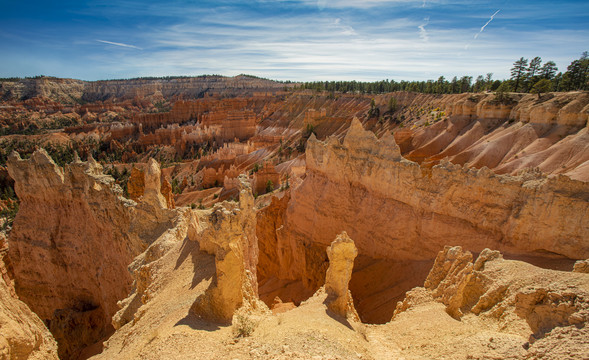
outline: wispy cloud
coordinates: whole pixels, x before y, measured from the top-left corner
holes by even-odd
[[[142,50],[142,48],[133,45],[122,43],[114,42],[103,40],[96,39],[97,42],[105,43],[106,44],[118,46],[122,47],[131,48]]]
[[[422,24],[418,26],[419,30],[419,35],[421,39],[425,42],[427,42],[429,41],[429,37],[427,32],[425,28],[429,23],[430,18],[428,17],[427,17],[422,20],[426,21]]]
[[[353,35],[357,35],[357,34],[353,27],[348,25],[342,24],[342,20],[340,18],[336,18],[338,19],[335,19],[334,24],[337,28],[341,29],[341,34],[344,35],[348,35],[352,36]]]
[[[498,9],[493,15],[492,14],[489,20],[483,25],[478,33],[474,35],[474,39],[477,39],[478,37],[491,22],[494,18],[501,10],[502,9]]]
[[[489,19],[487,4],[465,0],[258,0],[247,2],[232,0],[202,1],[172,0],[166,3],[135,0],[120,0],[114,5],[110,0],[97,0],[88,5],[80,5],[70,17],[57,21],[52,17],[47,19],[50,27],[30,27],[26,21],[19,26],[16,13],[0,12],[0,20],[16,38],[0,33],[0,62],[0,76],[48,74],[93,79],[145,76],[216,74],[233,75],[244,73],[285,80],[377,80],[385,78],[400,80],[432,79],[442,75],[446,77],[492,73],[499,79],[506,76],[513,61],[522,56],[537,56],[556,61],[559,68],[563,68],[579,55],[579,47],[589,39],[589,29],[580,25],[589,12],[589,4],[582,7],[573,0],[565,0],[561,7],[549,9],[531,0],[520,0],[527,4],[505,2]],[[495,21],[490,32],[485,29],[496,18],[502,22],[500,28]],[[555,16],[556,22],[537,22]],[[466,55],[464,51],[465,44],[474,48]],[[70,15],[69,9],[59,14]],[[427,18],[431,8],[432,19]]]

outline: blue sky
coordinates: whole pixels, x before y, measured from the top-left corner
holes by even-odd
[[[200,1],[174,0],[163,2],[126,0],[116,1],[12,1],[0,0],[0,77],[46,75],[90,80],[147,76],[217,74],[232,76],[243,73],[281,80],[422,80],[456,76],[494,73],[494,78],[507,78],[512,63],[521,56],[528,58],[539,56],[545,61],[554,60],[561,71],[589,47],[589,1],[503,0],[498,1],[428,0],[312,0]]]

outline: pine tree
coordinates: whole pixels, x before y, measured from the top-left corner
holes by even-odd
[[[552,84],[550,80],[546,79],[542,79],[537,82],[534,85],[531,90],[532,93],[534,93],[538,94],[538,99],[541,99],[541,94],[544,93],[551,91],[552,87]]]
[[[544,64],[540,70],[540,75],[542,78],[549,79],[549,80],[553,79],[556,74],[558,70],[557,66],[556,66],[555,62],[551,61],[549,61]]]
[[[469,92],[471,89],[472,76],[463,76],[460,81],[460,93]]]
[[[485,81],[486,87],[485,85],[485,90],[489,91],[492,85],[492,79],[493,73],[487,73],[486,76]]]
[[[525,77],[526,72],[528,63],[528,60],[522,57],[520,59],[515,62],[514,61],[514,65],[511,69],[511,79],[515,81],[514,87],[514,91],[517,92],[519,88]]]
[[[563,79],[563,86],[565,86],[567,91],[570,90],[589,90],[589,54],[586,50],[578,60],[574,60],[567,68],[568,71],[564,74]]]
[[[535,57],[530,61],[528,69],[528,77],[529,79],[533,79],[538,73],[540,69],[542,61],[540,57]]]
[[[451,93],[459,93],[460,88],[459,85],[458,80],[456,76],[454,76],[451,82]]]

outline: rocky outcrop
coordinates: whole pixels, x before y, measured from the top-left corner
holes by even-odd
[[[115,183],[113,178],[102,173],[102,166],[91,158],[88,162],[75,161],[63,168],[58,167],[44,150],[38,150],[27,160],[22,160],[18,154],[12,154],[7,164],[10,175],[15,181],[15,190],[21,202],[19,211],[9,238],[9,254],[14,274],[16,293],[46,323],[58,342],[60,358],[76,358],[83,348],[97,341],[109,333],[111,318],[118,309],[117,301],[124,298],[131,290],[132,279],[127,267],[136,255],[140,253],[166,228],[174,214],[166,209],[166,201],[160,193],[160,171],[157,163],[152,160],[146,170],[145,193],[139,205],[122,197],[122,189]]]
[[[165,198],[161,192],[162,185],[161,184],[161,171],[159,165],[155,159],[151,158],[148,162],[146,166],[144,184],[145,184],[142,201],[143,202],[152,206],[158,209],[167,208],[167,202]]]
[[[202,250],[215,255],[216,275],[210,286],[202,296],[198,297],[190,310],[194,313],[209,320],[224,322],[230,322],[236,310],[244,305],[251,306],[257,306],[257,287],[256,270],[258,254],[258,248],[255,230],[256,225],[253,196],[246,177],[243,175],[239,204],[227,202],[215,205],[205,223],[210,225],[196,237]]]
[[[258,171],[254,173],[253,182],[253,188],[254,194],[263,194],[267,192],[271,189],[273,190],[280,187],[280,174],[276,170],[274,166],[270,163],[265,163]]]
[[[146,178],[147,174],[140,168],[134,166],[131,170],[131,174],[127,183],[127,190],[130,199],[140,202],[145,193],[146,185]],[[171,185],[168,180],[164,178],[161,182],[159,194],[153,194],[155,188],[152,189],[152,194],[148,195],[148,199],[151,195],[152,200],[146,199],[148,201],[155,201],[157,206],[169,209],[175,209],[175,204]],[[156,179],[149,179],[153,182],[150,186],[157,186],[157,182]],[[160,195],[165,200],[165,204],[162,206]],[[148,168],[151,165],[147,164]],[[161,170],[160,172],[160,178],[161,176]]]
[[[10,264],[4,263],[10,259],[6,256],[7,249],[7,245],[2,235],[0,235],[0,358],[5,359],[58,359],[57,352],[57,345],[51,334],[37,315],[32,312],[26,304],[19,300],[14,288],[14,282],[9,273]]]
[[[535,338],[542,337],[556,327],[573,325],[584,326],[589,320],[589,300],[587,291],[589,284],[582,274],[560,272],[538,268],[522,262],[504,260],[499,252],[485,249],[473,264],[471,253],[458,246],[454,247],[447,246],[438,255],[424,286],[436,300],[446,305],[446,312],[458,319],[468,313],[506,319],[511,315],[516,315],[527,322]],[[395,315],[406,310],[409,306],[405,303],[399,303]]]
[[[58,330],[55,337],[60,345],[60,356],[65,358],[76,357],[82,347],[89,345],[105,335],[112,316],[116,310],[116,302],[130,290],[131,278],[126,269],[132,258],[142,250],[141,240],[128,231],[132,220],[131,208],[133,204],[122,198],[122,191],[110,176],[103,175],[101,166],[91,158],[88,162],[75,162],[63,168],[58,167],[44,150],[38,150],[26,161],[14,153],[7,162],[10,175],[15,181],[15,190],[21,202],[9,240],[9,256],[13,265],[16,293],[52,329]],[[72,329],[72,324],[81,325]],[[77,333],[81,328],[84,334]]]
[[[129,198],[135,201],[139,201],[140,197],[143,196],[144,191],[145,187],[145,175],[143,170],[134,166],[131,170],[131,174],[127,183],[127,186]]]
[[[348,285],[351,278],[354,261],[358,253],[353,240],[349,238],[346,232],[340,233],[327,249],[327,253],[329,260],[329,267],[326,274],[325,286],[325,290],[327,294],[327,307],[336,314],[343,317],[351,315],[357,318],[353,304],[351,293],[348,289]]]
[[[174,214],[178,215],[171,222],[172,225],[160,234],[156,240],[152,242],[146,250],[135,258],[129,266],[134,280],[134,288],[125,299],[121,299],[117,304],[120,309],[114,315],[112,319],[112,324],[115,329],[119,329],[128,323],[137,321],[142,314],[138,311],[140,307],[150,302],[154,297],[161,285],[158,277],[162,259],[171,249],[189,238],[195,241],[198,231],[201,226],[195,214],[189,209],[184,209],[179,212]]]
[[[447,246],[438,255],[424,286],[436,300],[446,305],[446,312],[458,319],[468,313],[507,320],[517,317],[527,323],[533,335],[533,340],[543,337],[556,327],[576,326],[583,327],[589,320],[589,283],[584,275],[541,269],[522,262],[504,260],[499,252],[485,249],[473,264],[471,253],[460,248]],[[399,303],[396,314],[407,309],[407,304]]]
[[[174,195],[172,190],[172,186],[168,180],[164,178],[161,184],[161,186],[160,191],[166,202],[166,208],[170,209],[174,209],[175,207]]]
[[[588,181],[587,172],[583,170],[589,157],[587,122],[589,115],[589,96],[582,92],[548,94],[540,99],[530,94],[510,94],[511,101],[499,101],[491,94],[430,95],[405,93],[392,93],[401,109],[396,114],[397,119],[404,119],[403,128],[394,129],[396,139],[406,158],[431,166],[447,157],[452,163],[479,168],[485,166],[498,173],[515,175],[519,171],[528,167],[538,167],[543,172],[549,174],[565,174],[577,180]],[[380,134],[385,132],[384,128],[375,127],[374,131]],[[384,95],[379,102],[387,102]]]
[[[580,260],[575,263],[574,266],[573,272],[585,273],[589,273],[589,259],[587,260]]]
[[[404,159],[392,136],[386,135],[379,140],[371,132],[365,131],[359,121],[354,120],[342,143],[332,136],[322,143],[311,136],[308,142],[306,154],[307,174],[302,184],[294,190],[284,216],[284,226],[276,228],[279,270],[277,274],[278,279],[302,280],[306,288],[316,289],[323,284],[323,275],[317,271],[326,260],[321,250],[344,229],[354,240],[360,255],[374,259],[425,262],[435,259],[438,249],[447,244],[448,239],[478,253],[489,246],[511,253],[553,252],[575,259],[587,258],[589,229],[585,214],[589,211],[589,188],[586,183],[571,180],[565,177],[548,178],[534,171],[523,172],[517,176],[496,175],[487,169],[470,169],[444,162],[430,169]]]
[[[521,337],[521,343],[510,345],[516,348],[525,349],[527,353],[517,358],[545,358],[556,359],[564,357],[577,358],[586,352],[587,341],[581,340],[587,336],[586,327],[589,321],[589,279],[583,274],[542,269],[520,261],[504,260],[500,252],[485,249],[481,252],[476,261],[472,262],[472,254],[458,246],[453,247],[447,246],[438,255],[431,271],[425,283],[425,288],[417,288],[410,291],[404,301],[398,303],[393,322],[404,315],[424,311],[431,306],[430,300],[444,304],[447,313],[458,320],[455,325],[462,326],[466,315],[476,315],[475,319],[471,317],[465,322],[492,321],[500,332],[515,339]]]

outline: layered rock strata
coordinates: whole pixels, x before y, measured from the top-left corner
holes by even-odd
[[[500,101],[492,94],[429,95],[410,93],[394,93],[390,95],[396,99],[400,109],[396,114],[396,118],[408,119],[402,128],[395,129],[395,137],[405,158],[431,165],[447,157],[453,163],[479,168],[486,166],[498,173],[515,175],[518,171],[527,167],[539,167],[542,172],[549,174],[565,174],[577,180],[588,181],[586,168],[589,155],[587,122],[589,118],[589,95],[581,92],[547,94],[540,99],[530,94],[509,94],[510,100]],[[385,130],[376,128],[375,132],[382,134]],[[388,95],[381,97],[380,102],[385,102]]]
[[[284,84],[268,80],[259,79],[246,76],[227,77],[217,76],[200,76],[191,78],[159,79],[110,80],[89,82],[78,80],[43,77],[38,79],[22,79],[17,81],[0,83],[0,97],[5,98],[25,99],[37,96],[44,96],[60,101],[70,102],[74,99],[82,99],[86,101],[99,101],[117,99],[132,99],[158,93],[165,98],[170,98],[176,96],[193,98],[202,97],[207,93],[212,94],[236,95],[241,94],[256,95],[260,92],[274,94],[282,92],[285,86],[290,87],[295,84]]]
[[[486,247],[493,247],[509,253],[555,253],[574,259],[586,259],[589,249],[589,224],[585,215],[589,212],[589,188],[587,184],[561,176],[549,178],[535,171],[526,171],[516,176],[496,175],[487,169],[470,169],[444,162],[432,168],[423,168],[401,156],[399,148],[390,134],[378,140],[372,132],[364,131],[359,121],[354,119],[342,143],[332,136],[322,143],[311,136],[308,142],[306,154],[307,172],[305,180],[293,193],[283,218],[284,225],[276,230],[278,279],[302,280],[306,288],[316,289],[323,284],[323,275],[318,271],[326,259],[322,250],[343,229],[354,239],[360,255],[375,259],[384,259],[404,261],[431,261],[449,239],[475,252],[480,252]]]

